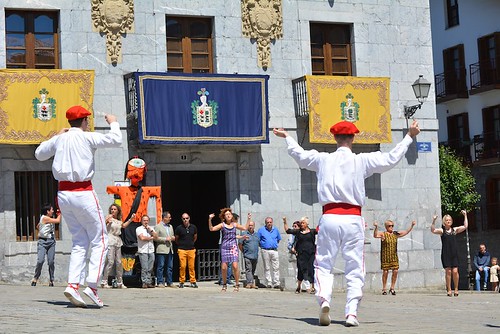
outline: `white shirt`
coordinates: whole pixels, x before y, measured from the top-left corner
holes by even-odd
[[[313,150],[305,150],[290,136],[286,137],[289,155],[298,163],[299,167],[316,172],[317,176],[317,189],[319,202],[322,206],[331,203],[346,203],[361,206],[365,205],[365,189],[364,180],[375,173],[382,173],[394,167],[402,158],[407,151],[409,146],[414,140],[407,134],[402,141],[388,153],[376,152],[355,154],[348,147],[339,147],[334,153],[320,152]]]
[[[122,136],[118,122],[114,122],[110,124],[110,131],[106,134],[91,132],[86,132],[79,128],[73,127],[66,132],[55,136],[41,143],[35,152],[35,157],[42,162],[54,156],[52,167],[52,171],[55,179],[59,181],[81,182],[91,180],[94,175],[94,153],[97,148],[112,147],[120,146],[122,142]]]
[[[151,234],[147,231],[145,227],[141,225],[141,226],[137,227],[136,230],[137,239],[138,247],[138,253],[154,253],[154,245],[153,240],[148,241],[139,239],[139,235],[142,235],[147,237],[151,237]]]

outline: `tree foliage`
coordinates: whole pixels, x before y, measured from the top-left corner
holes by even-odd
[[[456,216],[462,209],[469,211],[475,208],[480,199],[480,195],[475,191],[475,180],[469,167],[464,164],[461,158],[457,157],[455,153],[447,147],[441,146],[439,149],[439,167],[440,175],[441,197],[442,213]]]

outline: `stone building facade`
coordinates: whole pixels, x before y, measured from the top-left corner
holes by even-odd
[[[134,116],[127,111],[127,93],[124,89],[124,75],[133,72],[163,72],[167,70],[166,22],[168,17],[201,17],[211,20],[212,72],[224,74],[253,74],[268,75],[269,128],[284,127],[307,148],[334,152],[335,145],[308,143],[308,117],[296,117],[292,80],[312,74],[311,24],[341,24],[350,28],[350,76],[390,78],[390,112],[392,143],[356,145],[355,151],[390,150],[406,133],[407,123],[403,115],[404,105],[415,104],[411,84],[421,74],[431,79],[433,71],[429,1],[389,1],[384,3],[368,0],[225,1],[221,0],[202,1],[160,0],[134,1],[86,1],[48,0],[41,2],[5,0],[0,15],[0,69],[7,65],[5,15],[8,10],[57,11],[59,20],[59,60],[61,69],[89,69],[95,71],[93,110],[117,114],[125,139],[135,130],[127,127],[127,120]],[[114,199],[105,193],[106,186],[123,179],[124,166],[129,157],[139,154],[148,164],[147,185],[162,185],[163,209],[173,212],[173,225],[179,224],[182,211],[190,212],[194,224],[205,227],[208,214],[228,205],[243,218],[251,211],[258,227],[263,225],[265,217],[271,216],[286,239],[280,217],[286,216],[292,221],[307,215],[315,228],[322,213],[317,201],[315,175],[299,169],[287,154],[284,141],[269,133],[269,143],[257,145],[140,145],[134,140],[124,140],[122,148],[97,151],[96,173],[93,183],[105,209]],[[400,274],[398,289],[441,287],[443,280],[440,259],[440,239],[429,232],[431,215],[440,213],[437,138],[437,124],[432,87],[428,100],[416,114],[423,130],[417,141],[431,143],[431,152],[417,154],[415,144],[399,165],[389,172],[367,179],[367,203],[363,210],[366,221],[366,289],[379,290],[381,276],[379,255],[380,245],[372,236],[372,221],[395,220],[397,229],[406,229],[412,220],[418,221],[414,231],[399,242]],[[36,257],[36,241],[16,241],[16,200],[14,174],[19,171],[50,171],[51,162],[39,162],[34,159],[34,145],[0,145],[0,228],[0,281],[16,283],[28,282],[33,273]],[[56,254],[56,274],[58,283],[65,283],[71,240],[63,219]],[[93,6],[121,3],[117,21],[103,22],[93,14]],[[280,270],[287,286],[292,286],[294,280],[286,259],[286,242],[280,244],[281,263]],[[339,255],[335,288],[342,289],[345,283],[342,275],[343,261]],[[248,18],[241,6],[249,3],[263,12]],[[95,117],[96,131],[105,131],[107,125],[102,118]],[[208,248],[216,248],[211,237],[206,243]],[[210,200],[212,205],[206,209],[200,203]],[[134,17],[129,17],[131,7]],[[257,272],[262,277],[262,267]]]

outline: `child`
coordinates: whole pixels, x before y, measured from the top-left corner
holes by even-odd
[[[498,260],[496,257],[492,257],[491,262],[490,273],[490,277],[491,287],[492,291],[498,291],[499,280],[498,275],[499,265],[497,264]]]

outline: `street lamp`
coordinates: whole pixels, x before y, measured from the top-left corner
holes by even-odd
[[[420,104],[409,106],[404,106],[404,115],[407,120],[414,115],[417,110],[421,108],[421,106],[424,102],[428,96],[431,84],[430,82],[423,78],[423,75],[419,75],[419,77],[412,85],[413,90],[416,97]]]

